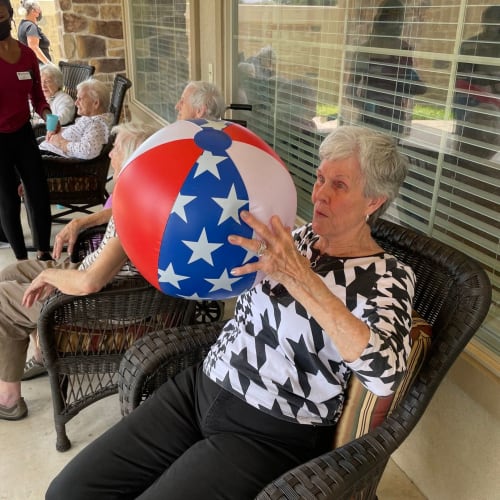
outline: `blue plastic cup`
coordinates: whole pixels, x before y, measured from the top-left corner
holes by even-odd
[[[49,114],[47,115],[46,116],[46,130],[49,131],[55,131],[57,127],[58,123],[58,116],[54,114]]]

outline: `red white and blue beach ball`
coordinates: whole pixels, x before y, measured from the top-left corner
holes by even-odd
[[[223,299],[235,296],[251,288],[263,278],[258,272],[240,277],[231,276],[231,269],[256,259],[256,255],[228,242],[227,235],[238,234],[252,239],[254,231],[239,218],[240,210],[248,210],[266,224],[275,213],[288,227],[293,227],[296,215],[297,197],[293,181],[285,165],[274,151],[260,138],[246,128],[232,122],[199,120],[183,120],[164,127],[144,142],[127,161],[118,178],[113,195],[113,211],[117,232],[127,254],[142,275],[153,285],[168,295],[193,299]]]

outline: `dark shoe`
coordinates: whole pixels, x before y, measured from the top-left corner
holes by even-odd
[[[43,252],[40,254],[36,256],[37,260],[42,261],[50,261],[54,260],[50,252]]]
[[[34,357],[25,362],[24,372],[21,380],[29,380],[38,377],[47,373],[47,369],[42,362],[38,362]]]
[[[22,396],[14,407],[8,408],[0,404],[0,420],[18,420],[22,419],[27,416],[28,410],[25,402]]]

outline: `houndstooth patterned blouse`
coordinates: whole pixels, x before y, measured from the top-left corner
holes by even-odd
[[[301,305],[291,297],[283,286],[268,279],[237,298],[234,317],[225,325],[221,334],[204,361],[204,371],[208,377],[249,404],[278,418],[304,424],[331,425],[337,421],[342,411],[345,387],[353,371],[368,389],[378,395],[389,395],[395,388],[406,368],[406,359],[410,350],[411,313],[415,279],[414,272],[387,253],[353,258],[344,258],[321,255],[312,246],[318,238],[309,224],[294,231],[294,237],[298,250],[315,264],[314,268],[328,287],[355,316],[363,320],[370,329],[370,340],[360,358],[350,363],[343,361],[331,339]]]

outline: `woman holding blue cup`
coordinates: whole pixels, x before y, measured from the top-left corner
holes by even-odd
[[[46,260],[51,259],[50,248],[51,217],[48,187],[42,164],[42,159],[31,124],[30,118],[29,97],[35,110],[44,120],[51,111],[42,91],[38,61],[32,50],[16,40],[11,36],[13,9],[9,0],[0,0],[0,73],[2,77],[0,81],[0,159],[0,223],[17,259],[24,260],[28,258],[20,215],[20,199],[18,193],[19,178],[23,184],[26,201],[26,207],[33,237],[33,244],[37,250],[37,259]]]
[[[47,114],[45,118],[46,124],[46,128],[47,132],[55,132],[58,126],[59,120],[59,119],[58,115],[54,114]]]
[[[73,98],[63,90],[63,75],[60,69],[56,66],[52,64],[48,64],[40,67],[41,85],[44,96],[50,106],[52,114],[57,115],[60,126],[68,125],[74,121],[76,113],[76,107]],[[36,114],[35,114],[32,121],[36,136],[45,136],[47,130],[45,121]]]

